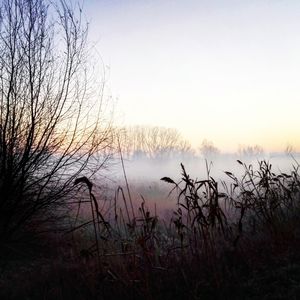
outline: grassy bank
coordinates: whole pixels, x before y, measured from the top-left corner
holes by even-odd
[[[300,178],[297,164],[288,175],[284,173],[274,174],[270,164],[262,160],[257,169],[238,161],[244,171],[242,176],[237,177],[230,172],[226,172],[231,183],[217,182],[207,174],[207,178],[203,180],[192,179],[181,164],[182,179],[178,183],[167,177],[162,178],[175,199],[171,221],[159,217],[156,211],[147,207],[147,199],[141,198],[140,206],[136,209],[129,189],[120,187],[113,196],[103,208],[93,192],[93,183],[85,178],[78,179],[76,183],[86,188],[85,197],[75,203],[76,210],[66,218],[63,230],[44,234],[42,238],[30,242],[26,238],[18,245],[10,245],[6,247],[1,259],[0,295],[2,299],[261,299],[300,299]],[[80,213],[85,205],[85,216]]]

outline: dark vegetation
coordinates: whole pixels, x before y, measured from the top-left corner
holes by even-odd
[[[89,177],[106,162],[105,149],[110,145],[111,133],[108,126],[104,126],[105,122],[100,122],[101,106],[101,99],[93,99],[90,91],[91,77],[86,59],[87,27],[81,17],[80,8],[70,6],[64,1],[55,2],[40,0],[3,0],[0,4],[0,241],[3,246],[19,239],[19,233],[35,227],[38,232],[39,226],[57,218],[57,214],[51,215],[51,211],[62,208],[64,201],[74,196],[74,180],[84,172]],[[89,105],[85,104],[89,98]]]
[[[81,17],[81,8],[64,1],[28,0],[3,0],[0,5],[0,243],[0,299],[298,299],[300,295],[300,183],[299,166],[296,162],[290,173],[274,173],[269,162],[260,161],[257,169],[238,160],[243,173],[240,177],[226,171],[229,182],[218,182],[213,179],[207,166],[207,179],[192,179],[182,163],[182,180],[178,182],[169,177],[162,177],[162,184],[168,185],[174,201],[170,218],[161,218],[155,208],[151,210],[143,196],[136,200],[127,182],[124,166],[125,187],[117,187],[112,196],[97,188],[98,182],[92,178],[103,166],[111,151],[113,129],[103,125],[101,99],[96,99],[91,91],[92,76],[88,71],[86,44],[87,28]],[[190,151],[190,147],[175,131],[158,128],[136,130],[129,145],[129,155],[145,155],[152,159]],[[219,154],[211,142],[202,143],[202,154]],[[124,143],[121,135],[116,144],[120,154]],[[261,148],[249,148],[244,154],[261,152]]]
[[[119,187],[113,199],[106,201],[106,208],[101,207],[93,192],[94,185],[85,177],[78,178],[75,183],[85,189],[81,192],[87,196],[76,204],[76,213],[71,214],[68,219],[70,224],[63,234],[49,234],[45,237],[52,250],[43,248],[40,240],[38,245],[40,253],[37,257],[31,245],[19,251],[24,251],[22,259],[7,255],[8,260],[2,261],[2,293],[4,298],[59,299],[216,299],[298,299],[300,294],[300,229],[299,224],[300,202],[300,179],[297,165],[290,174],[281,173],[277,174],[273,173],[271,165],[262,160],[257,171],[251,166],[238,162],[244,170],[244,174],[240,179],[226,171],[231,184],[219,183],[209,176],[203,180],[192,180],[182,164],[182,180],[178,183],[167,177],[161,179],[170,186],[170,191],[176,195],[172,219],[167,222],[148,209],[146,200],[141,198],[140,207],[135,211],[126,191]],[[84,204],[91,208],[83,217],[79,216]],[[29,248],[32,252],[32,258],[25,253]]]

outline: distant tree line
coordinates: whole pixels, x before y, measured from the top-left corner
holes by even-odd
[[[264,153],[264,149],[259,145],[255,145],[251,146],[239,146],[239,148],[237,154],[242,157],[259,157],[263,155]]]
[[[115,142],[115,148],[118,149],[119,145],[123,155],[123,157],[133,159],[153,159],[157,160],[162,159],[174,159],[172,158],[184,159],[200,157],[207,159],[212,160],[222,155],[220,149],[215,146],[213,142],[207,139],[203,139],[198,151],[192,148],[190,142],[183,138],[179,131],[174,128],[169,128],[154,126],[137,126],[126,127],[115,129],[118,137]],[[242,157],[257,157],[263,155],[264,151],[262,147],[258,145],[252,145],[242,146],[240,145],[236,153],[237,156]]]
[[[190,157],[194,155],[194,152],[189,142],[182,137],[180,133],[176,129],[153,126],[134,126],[130,127],[126,127],[119,130],[119,140],[122,152],[124,157],[137,159],[141,158],[156,159],[167,159],[183,157]]]

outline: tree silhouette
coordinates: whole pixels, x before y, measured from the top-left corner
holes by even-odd
[[[205,138],[202,142],[200,149],[200,153],[206,158],[211,158],[216,156],[220,154],[220,150],[215,146],[214,146],[213,142],[209,141],[206,139]]]
[[[167,128],[155,126],[135,126],[124,128],[120,132],[120,139],[123,153],[128,157],[139,158],[161,159],[165,159],[184,156],[185,155],[193,155],[190,143],[182,138],[181,134],[175,128]]]
[[[101,100],[93,96],[91,73],[89,69],[86,49],[88,26],[82,19],[81,8],[65,1],[31,0],[2,0],[0,6],[0,239],[9,239],[29,224],[49,218],[49,209],[61,203],[72,194],[74,179],[84,172],[87,176],[98,168],[100,163],[95,155],[110,144],[110,132],[109,127],[102,128],[101,117]]]

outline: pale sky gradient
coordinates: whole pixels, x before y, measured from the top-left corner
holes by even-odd
[[[97,48],[105,64],[109,66],[108,85],[113,97],[117,99],[117,111],[124,117],[116,119],[124,125],[143,124],[177,128],[195,146],[199,146],[204,138],[213,141],[215,145],[225,151],[235,151],[239,145],[259,144],[269,151],[282,151],[288,143],[300,149],[300,1],[258,0],[195,1],[189,0],[153,1],[133,0],[85,0],[84,10],[90,23],[90,38],[97,43]]]

